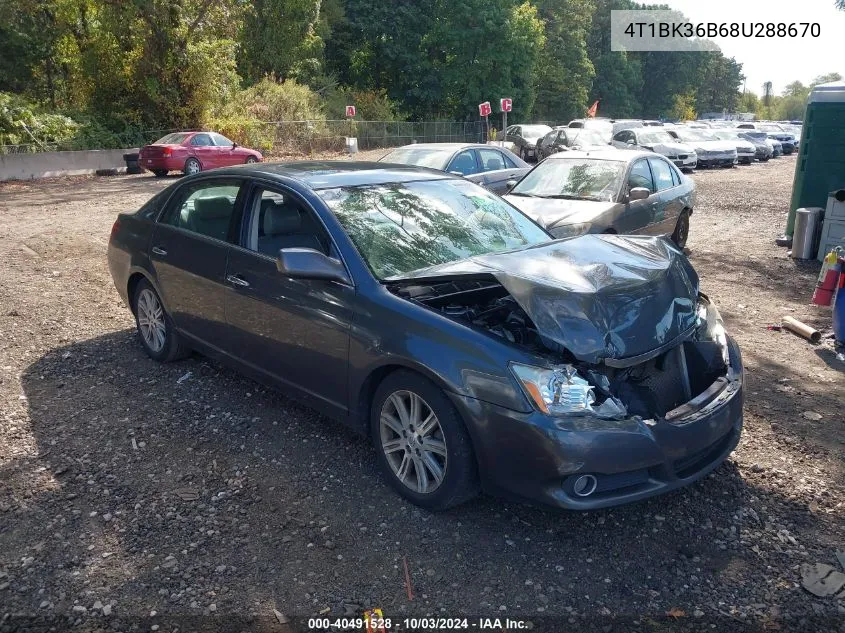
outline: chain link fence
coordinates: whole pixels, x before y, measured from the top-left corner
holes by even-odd
[[[478,143],[486,141],[486,128],[482,121],[461,122],[447,121],[426,121],[418,122],[396,121],[320,120],[306,121],[258,122],[235,130],[220,130],[241,144],[258,149],[270,156],[299,155],[328,151],[345,151],[347,137],[356,137],[358,149],[362,151],[373,149],[394,147],[413,143],[454,142]],[[44,143],[0,145],[0,155],[81,149],[70,144]],[[124,147],[138,147],[151,143],[169,133],[187,130],[161,129],[144,131],[121,137]]]

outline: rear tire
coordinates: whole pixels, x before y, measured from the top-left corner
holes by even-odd
[[[187,175],[191,175],[199,173],[202,171],[202,167],[199,161],[195,158],[190,158],[186,161],[183,174]]]
[[[246,157],[245,164],[254,164],[258,162],[257,158],[253,156]]]
[[[688,211],[684,209],[681,213],[676,224],[675,230],[672,235],[671,238],[678,248],[682,250],[685,248],[689,233],[689,222],[690,216]]]
[[[148,356],[154,360],[161,362],[170,362],[190,355],[190,349],[183,344],[170,316],[166,312],[159,296],[151,284],[144,278],[136,287],[132,305],[136,320],[136,326],[141,344]]]
[[[479,493],[477,468],[471,441],[461,416],[443,390],[426,378],[410,370],[398,370],[388,375],[379,386],[374,396],[370,413],[370,430],[379,465],[387,481],[399,494],[412,503],[430,511],[442,511],[468,501]]]
[[[166,176],[169,172],[168,170],[160,169],[155,169],[157,170],[152,170],[153,173],[156,178],[161,178]]]

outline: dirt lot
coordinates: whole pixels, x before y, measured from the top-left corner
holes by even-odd
[[[135,338],[132,317],[115,292],[104,258],[109,231],[117,212],[134,209],[169,182],[146,176],[0,184],[0,631],[33,622],[17,616],[55,616],[60,627],[78,621],[83,628],[162,630],[206,629],[224,622],[291,631],[273,616],[352,615],[377,606],[395,620],[412,615],[531,618],[537,630],[706,629],[727,630],[751,624],[775,630],[841,630],[845,606],[843,598],[816,598],[801,587],[801,564],[821,562],[838,568],[835,550],[845,550],[845,363],[836,360],[830,339],[816,347],[793,335],[766,329],[788,313],[829,332],[831,311],[807,305],[819,267],[792,262],[772,241],[783,230],[795,162],[787,157],[765,164],[695,173],[699,194],[689,246],[705,292],[715,300],[743,351],[747,370],[746,428],[738,450],[713,475],[683,491],[632,506],[585,514],[563,513],[485,498],[445,514],[431,516],[402,501],[381,482],[369,444],[349,431],[201,356],[162,367],[146,358]],[[412,601],[405,583],[404,560],[411,576]]]

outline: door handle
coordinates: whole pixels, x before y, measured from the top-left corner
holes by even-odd
[[[249,287],[250,283],[238,275],[228,275],[226,278],[231,284],[242,287]]]
[[[155,254],[160,256],[164,256],[168,255],[166,250],[156,246],[155,246],[150,250]]]

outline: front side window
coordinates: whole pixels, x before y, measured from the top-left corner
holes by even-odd
[[[289,193],[267,189],[254,192],[252,199],[247,248],[272,258],[278,257],[280,250],[286,248],[309,248],[329,255],[329,239],[325,229],[310,209]]]
[[[647,160],[643,159],[635,162],[631,169],[628,180],[628,185],[629,189],[638,188],[646,188],[653,193],[655,190],[650,169]]]
[[[227,242],[241,183],[238,179],[197,183],[183,188],[177,193],[161,221],[165,224],[211,238]]]
[[[574,199],[601,201],[613,201],[618,195],[624,175],[626,165],[623,161],[571,158],[559,158],[555,155],[537,166],[522,179],[510,193],[512,195],[532,197]]]
[[[654,183],[657,191],[660,191],[674,187],[673,177],[672,174],[673,170],[667,162],[658,158],[650,158],[649,161],[654,179]]]
[[[383,184],[325,189],[317,192],[329,207],[377,278],[400,277],[410,272],[474,256],[514,249],[551,240],[550,236],[528,218],[494,194],[471,182],[456,179]]]
[[[213,141],[216,146],[231,146],[235,143],[221,134],[213,133],[210,135]]]

